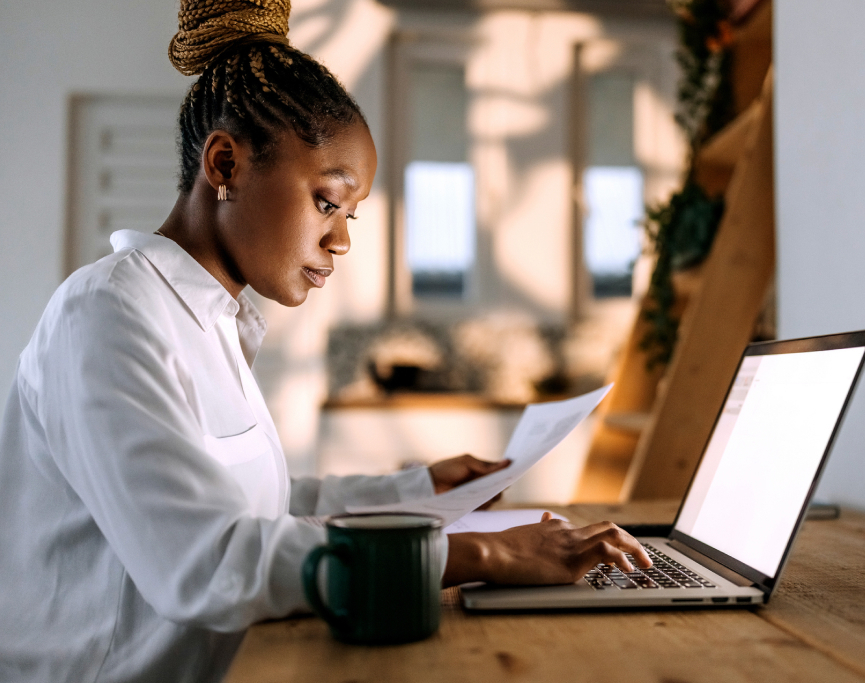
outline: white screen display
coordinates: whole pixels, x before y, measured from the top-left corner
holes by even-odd
[[[730,556],[770,577],[774,577],[863,356],[862,347],[833,350],[746,357],[743,361],[676,523],[676,529]]]

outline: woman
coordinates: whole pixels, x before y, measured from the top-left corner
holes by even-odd
[[[443,491],[500,467],[465,456],[394,476],[291,479],[274,428],[250,369],[266,326],[242,291],[245,286],[287,306],[301,305],[312,288],[322,286],[350,245],[348,222],[370,190],[376,168],[375,148],[359,107],[325,68],[287,43],[288,0],[183,0],[170,57],[180,72],[199,75],[179,113],[180,195],[172,212],[154,236],[124,231],[111,235],[115,253],[73,274],[55,293],[19,363],[0,434],[0,634],[0,679],[38,681],[217,681],[222,676],[249,624],[305,608],[299,568],[309,550],[324,540],[324,531],[300,517],[342,512],[348,504],[393,502]],[[525,583],[572,583],[600,560],[629,567],[624,551],[649,564],[637,542],[609,523],[580,529],[552,520],[498,534],[451,535],[442,579],[446,586],[471,580]]]

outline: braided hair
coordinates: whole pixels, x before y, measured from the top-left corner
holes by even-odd
[[[168,54],[172,63],[183,75],[200,75],[185,97],[179,114],[178,147],[180,166],[179,191],[184,194],[191,191],[200,166],[204,143],[213,130],[222,129],[251,145],[253,162],[264,165],[271,159],[280,134],[289,129],[310,146],[316,147],[326,143],[344,127],[358,121],[366,123],[357,103],[327,68],[308,55],[291,46],[287,38],[290,0],[180,0],[179,31],[171,41]]]

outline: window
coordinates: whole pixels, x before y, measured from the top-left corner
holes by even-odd
[[[639,224],[643,214],[643,176],[641,170],[632,166],[592,166],[585,171],[583,182],[588,212],[585,222],[584,233],[586,261],[593,280],[593,289],[596,297],[621,295],[626,296],[631,294],[631,277],[634,264],[641,250]]]
[[[475,255],[475,181],[473,168],[467,161],[467,142],[466,119],[467,99],[464,70],[460,65],[413,63],[409,69],[409,158],[404,170],[405,244],[405,259],[411,275],[413,296],[421,298],[463,298],[467,292]]]
[[[634,159],[634,78],[628,73],[611,71],[592,76],[589,83],[588,129],[589,163],[583,175],[583,187],[586,206],[583,235],[585,260],[593,281],[594,295],[598,297],[630,295],[633,266],[641,251],[639,222],[644,214],[644,174]]]
[[[389,183],[391,190],[390,237],[390,274],[388,307],[390,314],[441,317],[460,315],[478,302],[478,257],[476,205],[479,177],[473,163],[473,139],[469,131],[468,118],[472,95],[467,86],[467,68],[473,43],[471,33],[458,31],[445,33],[408,31],[395,34],[390,50],[389,147]]]
[[[457,162],[413,161],[407,165],[405,172],[406,242],[406,255],[412,278],[412,294],[417,297],[463,297],[474,260],[474,172],[469,164]]]

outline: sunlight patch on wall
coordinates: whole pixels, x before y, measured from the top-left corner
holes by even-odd
[[[394,12],[371,0],[352,0],[344,4],[346,8],[326,43],[316,49],[315,56],[336,74],[345,87],[351,91],[357,84],[371,63],[381,51],[389,38],[394,21]]]
[[[516,196],[496,229],[495,260],[503,281],[534,305],[549,311],[561,311],[567,307],[570,284],[570,238],[565,229],[569,219],[569,208],[566,203],[555,200],[568,192],[571,180],[571,168],[565,159],[534,163],[521,179]]]
[[[541,132],[549,125],[550,113],[548,109],[536,103],[520,101],[520,98],[503,95],[478,96],[470,107],[468,119],[469,129],[476,141],[506,137],[530,136]]]

